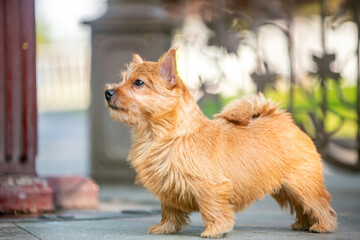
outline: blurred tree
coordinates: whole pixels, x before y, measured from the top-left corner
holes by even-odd
[[[36,22],[36,44],[39,45],[46,43],[49,43],[51,41],[49,33],[49,29],[48,25],[44,22],[40,20]]]

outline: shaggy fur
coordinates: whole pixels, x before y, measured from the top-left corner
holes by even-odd
[[[277,105],[265,100],[264,95],[246,97],[229,104],[221,113],[216,115],[214,120],[210,120],[204,116],[190,93],[176,73],[176,51],[172,48],[156,62],[145,62],[138,55],[134,55],[133,60],[122,75],[120,83],[106,86],[106,90],[114,90],[115,94],[105,103],[113,120],[124,122],[133,127],[133,143],[128,159],[137,172],[137,183],[143,184],[147,189],[161,200],[161,223],[149,228],[149,233],[156,234],[176,233],[189,223],[189,213],[199,210],[206,228],[200,237],[222,237],[232,230],[234,223],[234,212],[240,212],[248,205],[268,194],[275,198],[282,208],[288,207],[292,214],[296,212],[296,221],[291,227],[295,230],[305,230],[322,233],[334,231],[337,225],[336,214],[330,205],[330,196],[324,185],[320,157],[311,139],[294,124],[290,114],[279,109]],[[140,79],[144,84],[139,86],[134,83]]]

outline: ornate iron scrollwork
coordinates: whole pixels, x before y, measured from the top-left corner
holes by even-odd
[[[309,72],[309,76],[318,88],[316,94],[314,88],[305,88],[300,81],[296,81],[294,69],[294,58],[295,52],[293,30],[293,24],[296,8],[302,3],[296,0],[290,1],[275,0],[269,1],[263,1],[243,2],[243,4],[227,1],[209,2],[206,6],[207,16],[212,12],[212,17],[204,17],[204,22],[214,33],[208,44],[223,47],[229,53],[236,53],[237,46],[246,42],[233,32],[251,31],[255,37],[255,43],[258,35],[258,30],[261,26],[270,25],[277,27],[287,38],[289,62],[289,98],[288,109],[295,117],[300,113],[296,101],[295,94],[302,94],[306,101],[311,103],[312,109],[307,109],[307,114],[311,128],[315,130],[311,135],[325,161],[346,170],[360,172],[360,166],[360,52],[359,48],[360,36],[360,0],[345,0],[331,9],[327,5],[327,0],[322,0],[310,4],[319,4],[321,11],[319,13],[321,21],[321,41],[322,53],[318,55],[313,54],[312,59],[316,66],[316,71]],[[342,78],[339,69],[334,70],[332,67],[333,63],[338,63],[336,55],[328,52],[325,45],[326,31],[330,24],[340,26],[343,21],[351,21],[355,23],[358,29],[356,54],[357,62],[357,82],[356,103],[349,100],[342,86]],[[258,58],[258,70],[253,72],[251,76],[258,91],[264,91],[268,85],[275,89],[277,76],[259,56]],[[356,137],[352,139],[341,139],[333,137],[350,121],[356,124]],[[338,105],[354,114],[344,114],[339,111],[330,102],[334,97]],[[357,153],[352,162],[344,161],[344,153],[350,151],[352,156]],[[330,115],[337,120],[335,124],[333,120],[331,130],[327,125],[327,119]],[[307,130],[301,122],[297,122],[303,130]],[[257,43],[253,50],[257,53]],[[330,92],[329,85],[332,89]]]

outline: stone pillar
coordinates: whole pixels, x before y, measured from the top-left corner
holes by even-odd
[[[107,12],[99,18],[93,21],[85,22],[91,26],[92,32],[91,86],[92,92],[91,115],[91,145],[92,152],[91,173],[92,177],[101,182],[107,181],[110,182],[116,181],[129,182],[133,181],[135,174],[126,161],[131,142],[130,139],[129,129],[119,123],[115,123],[111,120],[107,111],[104,106],[104,87],[105,83],[118,82],[119,78],[120,69],[124,68],[124,64],[129,63],[134,53],[138,53],[146,60],[154,61],[170,48],[172,32],[174,24],[166,11],[162,9],[159,1],[109,0]]]
[[[33,212],[53,210],[53,191],[48,185],[46,180],[37,178],[35,170],[35,159],[37,151],[37,120],[35,63],[36,65],[35,50],[35,25],[34,0],[1,0],[0,3],[0,212]]]

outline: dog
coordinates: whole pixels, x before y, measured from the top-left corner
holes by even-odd
[[[265,99],[263,95],[244,97],[229,104],[211,120],[205,117],[187,88],[178,75],[176,65],[176,49],[171,49],[155,62],[144,61],[139,55],[133,55],[132,61],[122,73],[119,84],[107,84],[105,88],[105,103],[113,120],[123,122],[133,128],[133,142],[128,159],[137,173],[136,182],[143,185],[161,201],[161,222],[149,228],[150,234],[169,234],[181,231],[182,227],[190,223],[189,213],[199,211],[205,226],[205,230],[200,237],[224,237],[233,229],[235,212],[240,212],[250,204],[268,194],[278,202],[281,208],[289,207],[291,214],[296,214],[296,220],[291,229],[322,233],[335,231],[337,224],[336,212],[330,206],[331,197],[324,185],[321,159],[311,139],[295,125],[290,114],[282,110],[274,103]]]

